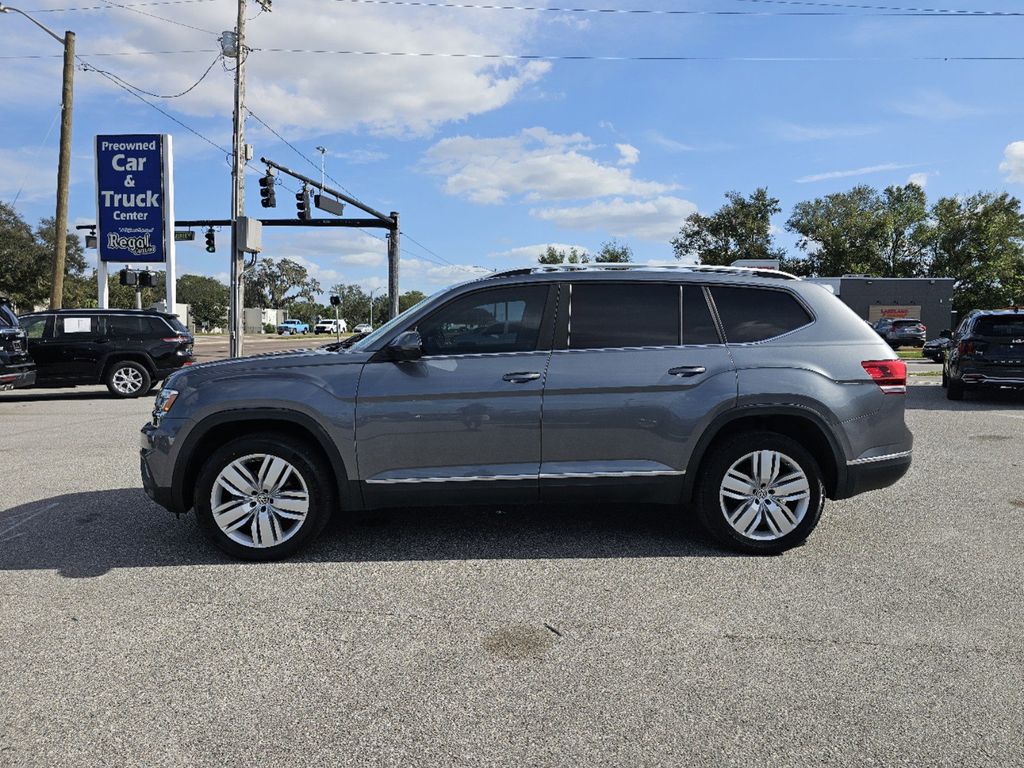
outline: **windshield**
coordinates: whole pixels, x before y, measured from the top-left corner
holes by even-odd
[[[367,350],[383,337],[402,324],[411,311],[430,301],[435,297],[445,291],[440,291],[424,299],[411,306],[386,323],[359,340],[343,351],[354,352],[362,352]]]
[[[1024,316],[1008,315],[995,315],[978,318],[973,333],[983,336],[1000,337],[1024,337]]]

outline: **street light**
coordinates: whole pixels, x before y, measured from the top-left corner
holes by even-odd
[[[72,113],[73,99],[73,80],[75,53],[75,33],[67,30],[63,38],[23,11],[0,3],[0,13],[16,13],[26,18],[64,46],[61,124],[59,157],[57,179],[57,195],[55,223],[55,240],[52,267],[52,276],[50,300],[50,309],[60,309],[62,305],[63,286],[65,266],[68,208],[68,194],[71,154]]]
[[[373,299],[374,293],[379,289],[374,288],[370,290],[369,320],[369,324],[372,330],[373,326]]]

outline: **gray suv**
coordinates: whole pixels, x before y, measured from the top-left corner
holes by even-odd
[[[651,502],[690,507],[717,540],[742,552],[772,554],[803,542],[818,522],[825,498],[845,498],[895,483],[910,466],[912,437],[904,422],[906,366],[858,316],[823,288],[778,272],[704,267],[608,267],[516,269],[453,287],[419,304],[347,347],[228,360],[201,365],[173,374],[157,397],[152,420],[142,430],[141,473],[148,496],[179,515],[195,508],[201,526],[217,545],[234,556],[264,561],[287,556],[318,535],[332,513],[392,506],[528,503],[553,500]]]

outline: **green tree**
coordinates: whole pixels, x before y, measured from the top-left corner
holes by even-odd
[[[775,247],[770,224],[771,217],[781,212],[779,200],[768,195],[767,188],[757,188],[748,198],[735,191],[726,192],[727,202],[713,214],[706,216],[696,212],[687,217],[678,234],[671,242],[676,258],[696,258],[700,264],[727,266],[739,259],[784,259],[785,250]]]
[[[413,290],[400,294],[399,299],[399,312],[403,312],[426,298],[425,294],[417,290]]]
[[[546,265],[551,265],[567,263],[574,264],[584,264],[589,263],[590,257],[585,251],[581,251],[574,247],[570,247],[567,252],[565,249],[557,249],[553,246],[549,245],[544,252],[538,256],[538,263]]]
[[[339,317],[345,320],[350,329],[356,325],[368,321],[370,302],[369,296],[364,292],[360,286],[353,284],[337,284],[331,288],[331,294],[339,296],[340,302],[338,309]]]
[[[1020,200],[1005,193],[979,193],[966,197],[942,197],[932,207],[928,251],[930,259],[930,277],[955,277],[954,308],[961,313],[977,308],[992,308],[1024,301],[1024,223]]]
[[[307,269],[299,263],[286,258],[275,262],[271,259],[263,258],[254,267],[246,272],[244,277],[246,306],[277,309],[289,308],[296,301],[303,300],[313,303],[321,292],[319,281],[309,277]]]
[[[799,235],[798,247],[805,252],[807,273],[817,275],[869,274],[881,277],[915,277],[926,273],[928,240],[931,236],[926,197],[923,189],[915,184],[887,187],[881,194],[871,186],[857,185],[847,192],[835,193],[814,200],[798,203],[786,225],[789,230]]]
[[[632,249],[626,244],[621,244],[614,240],[603,243],[594,260],[597,263],[627,263],[632,261]]]
[[[42,219],[34,232],[13,206],[0,202],[0,293],[11,300],[19,312],[31,311],[35,306],[48,303],[50,293],[53,245],[55,241],[54,221],[52,217]],[[70,307],[79,306],[86,264],[82,244],[77,234],[67,233],[66,241],[65,282],[63,304]]]
[[[214,327],[227,327],[227,314],[230,301],[230,288],[213,277],[191,274],[183,274],[176,280],[177,302],[190,305],[191,316],[197,327],[208,329]]]

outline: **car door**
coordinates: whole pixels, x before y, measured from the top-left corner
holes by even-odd
[[[541,396],[550,349],[557,288],[544,282],[478,290],[454,298],[406,330],[417,330],[422,337],[422,358],[396,363],[379,354],[363,367],[356,403],[356,435],[359,475],[364,482],[364,497],[370,506],[400,504],[414,493],[417,503],[506,502],[535,502],[541,453]]]
[[[99,381],[102,371],[102,363],[114,348],[108,325],[108,319],[105,315],[85,314],[78,315],[69,313],[55,316],[54,329],[54,340],[60,351],[61,377],[71,381],[89,383]]]
[[[19,322],[26,335],[26,341],[29,353],[36,365],[37,383],[60,379],[61,357],[60,347],[55,343],[53,336],[53,315],[33,315],[32,316],[20,318]]]
[[[621,494],[632,500],[677,501],[693,442],[714,415],[737,401],[736,377],[731,358],[718,333],[704,290],[699,285],[634,281],[581,280],[569,285],[565,312],[560,312],[556,342],[548,371],[543,400],[541,495],[544,499],[580,498],[590,493],[606,500]]]

